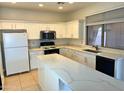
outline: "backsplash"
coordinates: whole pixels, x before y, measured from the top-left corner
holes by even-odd
[[[28,42],[29,48],[38,48],[40,45],[40,40],[38,39],[29,39]]]
[[[68,45],[69,41],[68,39],[56,39],[55,41],[55,45]]]
[[[82,44],[82,40],[78,39],[68,39],[64,38],[66,39],[62,38],[64,39],[57,39],[53,41],[55,41],[55,45],[81,45]],[[29,42],[29,48],[36,48],[40,47],[40,42],[43,42],[43,40],[37,39],[30,39]]]
[[[67,43],[70,45],[82,45],[83,44],[83,40],[79,39],[68,39],[69,42]]]

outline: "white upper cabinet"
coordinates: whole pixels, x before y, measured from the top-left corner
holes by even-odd
[[[28,36],[29,39],[40,39],[40,25],[35,23],[27,23],[26,25]]]
[[[78,24],[80,24],[79,20],[75,20],[73,21],[67,22],[66,25],[66,38],[80,38],[79,35],[80,31],[83,31],[83,29],[80,29],[80,26],[82,26]]]
[[[72,30],[72,22],[67,22],[66,25],[66,31],[65,38],[72,38],[73,37]]]
[[[14,23],[6,22],[2,22],[1,25],[1,29],[14,29],[15,25]]]
[[[26,29],[25,24],[26,23],[18,23],[12,22],[14,23],[10,22],[1,22],[1,27],[0,28],[3,29]]]
[[[72,24],[72,31],[73,35],[72,33],[73,37],[71,38],[79,38],[79,30],[80,32],[79,25],[79,21],[77,20],[78,21],[73,21]]]
[[[26,23],[17,23],[13,24],[14,26],[13,30],[14,29],[26,29],[27,31]]]
[[[83,36],[82,33],[79,32],[83,32],[83,29],[79,26],[81,26],[79,20],[73,20],[75,21],[66,22],[62,22],[54,24],[54,23],[49,24],[41,23],[36,23],[20,22],[21,23],[17,22],[1,22],[0,25],[0,29],[26,29],[28,34],[28,39],[40,39],[40,31],[45,30],[57,31],[56,32],[56,38],[80,38],[80,36]]]
[[[40,24],[40,29],[43,30],[55,30],[55,25],[53,24]]]
[[[65,38],[65,33],[66,35],[65,31],[66,33],[66,24],[64,23],[58,23],[56,24],[55,25],[56,37],[57,38]]]

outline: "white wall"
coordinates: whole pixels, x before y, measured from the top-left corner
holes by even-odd
[[[60,22],[66,21],[78,19],[85,19],[85,17],[91,15],[107,11],[115,9],[122,7],[124,7],[124,2],[118,3],[107,3],[101,2],[103,3],[97,3],[94,5],[89,6],[79,10],[75,12],[63,14],[59,13],[51,12],[38,11],[30,10],[22,9],[6,8],[0,8],[0,19],[7,20],[9,19],[14,20],[27,20],[34,21],[49,22],[47,23],[52,22],[58,22],[62,21]]]
[[[65,15],[64,15],[60,13],[47,12],[41,11],[43,12],[39,11],[35,11],[31,10],[21,9],[7,8],[0,8],[0,20],[22,20],[26,21],[24,20],[29,21],[36,21],[48,23],[52,22],[56,22],[65,21],[66,19]]]
[[[90,16],[91,15],[100,13],[112,10],[119,8],[124,7],[124,3],[123,2],[119,3],[114,3],[110,2],[112,3],[97,3],[94,5],[86,7],[75,12],[68,14],[67,18],[65,18],[69,21],[70,20],[74,20],[81,19],[85,20],[86,16]],[[84,44],[86,44],[86,33],[85,22],[84,25],[84,33],[83,38],[84,36],[83,43]]]
[[[85,19],[85,17],[91,15],[107,11],[119,8],[124,7],[124,3],[122,2],[120,3],[96,3],[95,5],[89,6],[83,9],[81,9],[75,12],[71,13],[67,14],[69,13],[64,14],[56,13],[39,11],[27,10],[22,9],[6,8],[0,8],[0,21],[1,19],[4,20],[21,20],[38,21],[47,23],[48,21],[48,23],[59,22],[73,20],[81,19]],[[86,37],[85,32],[84,30],[84,41],[83,43],[84,45],[86,40],[85,39]],[[85,28],[83,29],[85,30]]]
[[[81,9],[75,12],[68,14],[67,18],[68,17],[67,19],[70,20],[81,19],[85,19],[85,17],[91,15],[103,12],[115,9],[119,8],[124,7],[124,2],[118,3],[115,2],[115,3],[110,2],[112,3],[106,3],[102,2],[104,3],[96,3],[95,5],[89,6],[83,9]]]

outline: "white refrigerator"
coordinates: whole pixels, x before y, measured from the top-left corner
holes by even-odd
[[[12,33],[14,32],[8,33],[9,32],[5,33],[2,33],[3,41],[4,57],[5,62],[4,62],[6,74],[7,76],[13,74],[19,73],[22,72],[29,71],[30,67],[29,69],[29,59],[28,48],[28,44],[27,33],[25,32],[21,33],[17,32]]]

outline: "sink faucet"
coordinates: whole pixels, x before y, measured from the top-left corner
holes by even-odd
[[[94,45],[91,47],[94,47],[97,52],[99,50],[98,45]]]

